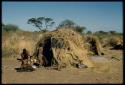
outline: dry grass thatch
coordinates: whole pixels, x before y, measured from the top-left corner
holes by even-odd
[[[92,61],[91,61],[87,55],[88,53],[86,48],[85,50],[84,41],[83,37],[80,34],[69,28],[70,29],[66,29],[62,28],[63,29],[58,29],[54,31],[45,33],[41,38],[37,44],[36,47],[36,49],[39,48],[39,44],[42,44],[43,46],[43,55],[47,58],[48,62],[51,62],[55,60],[57,62],[55,63],[61,64],[65,64],[66,66],[70,66],[80,63],[82,63],[88,66],[89,67],[93,67],[94,65]]]
[[[104,47],[112,47],[112,49],[123,49],[123,37],[121,36],[113,36],[111,37],[105,38],[103,39]]]
[[[86,40],[85,40],[87,48],[90,54],[99,55],[100,57],[103,53],[104,55],[102,45],[101,44],[98,38],[99,37],[97,37],[93,35],[88,35],[90,36],[86,36]]]

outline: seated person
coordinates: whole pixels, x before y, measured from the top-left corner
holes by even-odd
[[[30,59],[31,57],[26,49],[24,48],[22,53],[21,54],[21,60],[22,64],[21,62],[21,68],[25,68],[26,66],[30,65]]]

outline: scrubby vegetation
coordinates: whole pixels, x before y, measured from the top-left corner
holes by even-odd
[[[97,36],[102,44],[103,47],[110,47],[114,48],[118,45],[121,47],[117,47],[121,49],[122,49],[123,45],[123,37],[122,33],[118,33],[114,31],[105,32],[103,31],[97,31],[99,32],[95,32],[93,35]]]
[[[84,32],[86,29],[86,27],[78,25],[73,21],[68,19],[67,19],[63,21],[62,21],[57,28],[58,29],[63,28],[67,28],[65,29],[71,28],[80,33],[84,33]]]
[[[27,48],[30,52],[33,52],[33,47],[41,35],[41,32],[31,32],[19,30],[18,29],[14,30],[13,28],[10,28],[9,31],[3,30],[2,33],[2,56],[5,56],[3,57],[8,56],[13,57],[18,55],[21,51],[23,48]]]
[[[25,31],[21,30],[18,26],[10,24],[6,25],[2,23],[2,56],[16,56],[20,53],[23,48],[27,48],[30,52],[32,54],[34,50],[34,48],[36,44],[39,39],[44,33],[48,32],[50,31],[46,30],[48,28],[46,24],[46,28],[39,32],[36,31],[32,32]],[[70,20],[65,20],[61,22],[57,28],[57,29],[66,28],[66,29],[71,28],[73,29],[82,35],[83,37],[88,36],[93,36],[97,37],[99,43],[100,41],[102,48],[111,47],[113,49],[123,49],[123,37],[122,33],[118,33],[114,31],[111,31],[107,32],[101,31],[93,32],[89,31],[85,33],[86,27],[77,25],[74,21]],[[48,20],[48,24],[50,21],[53,22],[51,19],[49,22]],[[31,22],[31,18],[29,21],[30,22]],[[32,22],[33,23],[35,24],[35,22]],[[47,21],[46,23],[47,25]]]
[[[4,25],[6,24],[2,24],[2,31],[8,31],[6,32],[11,31],[13,32],[18,31],[22,29],[18,29],[20,28],[16,25],[10,24]]]

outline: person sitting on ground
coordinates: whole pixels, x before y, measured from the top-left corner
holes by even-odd
[[[38,52],[37,55],[39,63],[39,67],[42,67],[44,64],[44,67],[47,63],[45,56],[43,54],[43,45],[41,44],[39,44]]]
[[[24,48],[22,53],[21,54],[21,60],[22,64],[21,62],[21,68],[24,68],[30,64],[30,62],[31,56],[30,56],[28,51]]]

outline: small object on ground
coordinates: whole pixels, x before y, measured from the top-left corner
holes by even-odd
[[[14,68],[18,71],[16,72],[31,72],[36,70],[31,66],[25,66],[27,67],[19,68]]]
[[[37,67],[34,65],[32,65],[32,68],[36,69]]]
[[[77,64],[77,66],[76,64],[77,68],[87,68],[87,66],[83,64]]]
[[[32,65],[36,65],[34,66],[39,67],[39,63],[35,63]]]
[[[17,60],[21,61],[23,59],[17,58]]]
[[[26,72],[27,70],[29,72],[30,71],[34,71],[35,70],[32,66],[29,66],[24,68]]]

